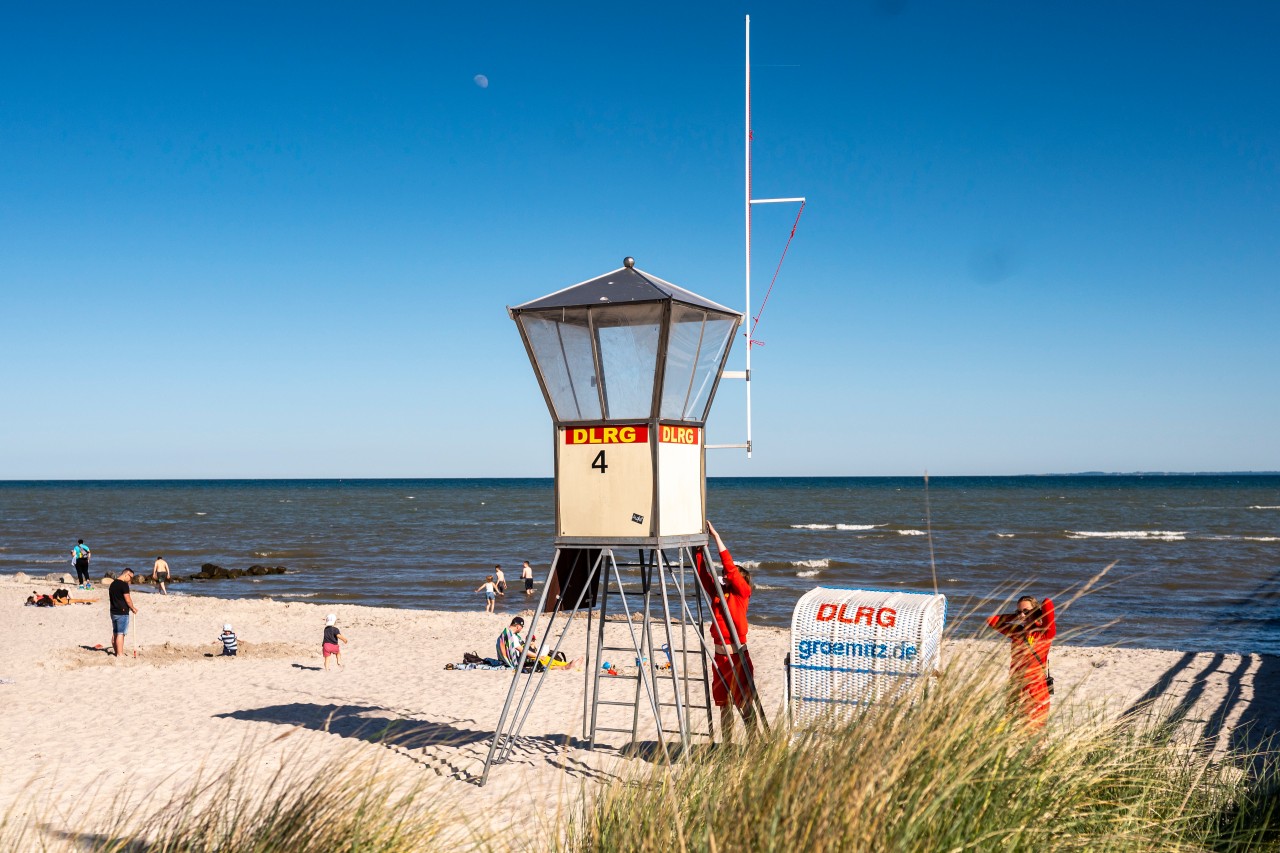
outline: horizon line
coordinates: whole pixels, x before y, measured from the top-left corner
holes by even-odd
[[[442,480],[541,480],[554,481],[554,476],[455,476],[298,476],[276,477],[228,476],[156,477],[36,478],[0,478],[0,485],[20,483],[132,483],[155,482],[361,482]],[[1280,476],[1280,470],[1244,470],[1240,471],[1092,471],[1003,474],[943,474],[931,475],[926,472],[911,474],[769,475],[707,475],[706,480],[751,479],[769,480],[784,479],[914,479],[999,478],[1076,477],[1272,476]]]

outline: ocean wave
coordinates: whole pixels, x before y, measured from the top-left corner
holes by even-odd
[[[69,559],[63,558],[36,558],[25,560],[24,562],[43,564],[48,564],[65,563],[69,565],[71,564]]]
[[[274,595],[274,597],[283,598],[309,598],[318,596],[320,594],[316,592],[307,592],[305,593],[278,593]]]
[[[926,535],[925,531],[914,529],[903,529],[896,532],[900,535],[911,536],[917,536]]]
[[[1252,505],[1247,508],[1255,510],[1280,510],[1280,506],[1262,505]]]
[[[1090,539],[1094,538],[1107,539],[1142,540],[1177,541],[1183,541],[1186,537],[1186,531],[1166,531],[1156,530],[1154,531],[1066,531],[1067,537],[1073,539]]]
[[[837,524],[836,529],[844,531],[860,531],[871,530],[885,525],[867,524]]]
[[[813,577],[819,574],[821,570],[815,569],[804,571],[796,572],[796,577],[800,578],[804,578]]]
[[[207,512],[196,512],[195,515],[199,516],[203,516],[207,515]]]
[[[813,569],[824,569],[830,566],[830,559],[813,559],[811,560],[803,560],[791,561],[790,565],[800,568]]]
[[[1008,533],[996,533],[995,535],[999,538],[1015,538],[1016,534]]]
[[[835,529],[835,524],[793,524],[789,526],[794,529],[822,530]]]
[[[761,565],[760,561],[754,560],[742,560],[736,561],[736,565],[742,568],[750,568],[752,569],[757,568]],[[715,560],[712,565],[718,567],[719,565]]]
[[[881,524],[846,524],[842,523],[828,524],[811,523],[809,524],[795,524],[789,525],[792,529],[821,530],[862,531],[871,530],[885,525]]]

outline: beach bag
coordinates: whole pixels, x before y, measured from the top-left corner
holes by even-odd
[[[464,663],[475,664],[479,664],[484,662],[484,659],[474,652],[464,652],[463,659]]]

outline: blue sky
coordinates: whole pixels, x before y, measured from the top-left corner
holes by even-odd
[[[833,4],[453,4],[434,10],[419,4],[42,4],[5,10],[0,75],[0,478],[394,476],[538,476],[551,473],[550,422],[506,307],[615,268],[628,253],[644,269],[735,307],[742,307],[742,14],[752,14],[756,196],[805,195],[810,201],[760,329],[754,367],[756,457],[712,452],[710,474],[997,474],[1085,470],[1280,470],[1280,241],[1280,7],[1263,3],[880,3]],[[764,292],[794,216],[794,208],[756,208],[755,293]],[[742,440],[742,383],[724,385],[708,431],[713,442]]]

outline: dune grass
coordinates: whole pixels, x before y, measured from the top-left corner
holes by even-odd
[[[49,822],[38,821],[17,825],[11,820],[0,821],[0,851],[89,851],[93,853],[334,853],[339,850],[366,853],[415,853],[446,849],[445,831],[459,829],[452,815],[441,821],[430,805],[430,795],[420,778],[384,774],[375,765],[332,762],[318,767],[301,756],[264,777],[253,772],[251,758],[247,754],[210,780],[198,779],[165,803],[116,801],[110,811],[118,816],[104,829],[94,833],[66,831]]]
[[[1100,716],[1036,732],[1026,731],[1006,710],[1003,672],[994,662],[978,667],[956,665],[917,695],[881,705],[858,719],[817,732],[789,733],[781,728],[744,746],[709,748],[695,760],[657,766],[645,780],[614,784],[593,800],[584,800],[561,848],[570,851],[637,850],[865,851],[1224,850],[1280,849],[1274,775],[1264,756],[1233,756],[1215,761],[1198,745],[1178,741],[1175,726],[1102,721]],[[1261,776],[1245,769],[1262,764]]]

